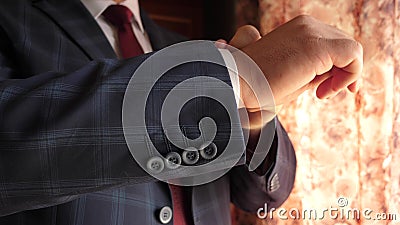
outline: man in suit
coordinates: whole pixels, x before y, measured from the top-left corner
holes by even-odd
[[[266,203],[271,207],[277,207],[285,201],[293,186],[295,171],[295,157],[293,148],[282,126],[277,122],[273,143],[265,161],[255,172],[251,172],[243,165],[236,166],[226,175],[210,183],[192,187],[177,188],[156,180],[137,165],[130,154],[123,133],[121,119],[122,100],[128,83],[133,73],[152,53],[185,39],[155,25],[138,6],[136,1],[46,0],[7,0],[0,3],[0,187],[0,224],[190,224],[230,224],[229,205],[230,201],[244,210],[254,212]],[[253,28],[247,28],[238,33],[231,42],[254,60],[268,79],[277,102],[282,104],[294,98],[307,89],[318,87],[317,95],[322,98],[331,96],[346,87],[355,92],[357,78],[361,72],[362,50],[355,41],[333,28],[303,15],[262,38]],[[134,14],[130,25],[140,52],[148,54],[125,55],[118,30],[103,13],[111,5],[120,3]],[[226,69],[212,64],[194,62],[170,71],[165,75],[167,86],[176,82],[167,79],[179,75],[186,79],[206,73],[232,86],[235,82]],[[215,102],[194,102],[182,119],[183,125],[196,125],[208,109],[218,107]],[[252,119],[257,117],[258,104],[249,87],[240,79],[240,95]],[[167,144],[163,138],[155,138],[161,151],[168,152]],[[215,121],[227,121],[226,114],[214,114]],[[150,99],[149,105],[160,106],[160,102],[155,97]],[[160,127],[155,123],[153,136],[159,135]],[[161,88],[152,93],[156,96],[165,94]],[[157,121],[157,117],[149,113],[150,121]],[[220,55],[219,49],[215,49],[209,54]],[[228,125],[221,122],[217,127],[223,129]],[[214,141],[219,145],[223,145],[224,139]],[[246,147],[251,149],[252,139]],[[229,98],[235,98],[232,90]]]

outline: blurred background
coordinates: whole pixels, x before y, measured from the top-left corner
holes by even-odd
[[[312,220],[281,220],[277,218],[260,220],[254,215],[247,214],[232,206],[234,225],[295,224],[393,224],[400,223],[400,117],[400,41],[400,0],[214,0],[142,0],[141,5],[158,24],[195,39],[213,39],[224,38],[229,40],[237,27],[246,24],[252,24],[258,27],[263,35],[299,14],[309,14],[327,23],[344,30],[364,45],[365,65],[360,90],[356,95],[344,92],[326,102],[315,98],[313,92],[303,94],[297,101],[285,106],[279,115],[295,147],[298,162],[295,187],[290,197],[282,207],[302,209],[319,209],[337,207],[337,199],[342,196],[348,198],[348,207],[361,209],[370,208],[376,212],[387,213],[397,213],[397,221],[375,221],[338,219]]]

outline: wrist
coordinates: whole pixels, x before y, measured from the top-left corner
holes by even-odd
[[[245,108],[249,117],[249,125],[245,127],[252,129],[259,129],[274,118],[276,115],[276,107],[273,94],[269,84],[263,72],[254,61],[244,52],[238,50],[231,52],[237,66],[239,90],[240,90],[241,108]]]

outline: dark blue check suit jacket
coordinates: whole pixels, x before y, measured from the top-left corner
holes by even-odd
[[[11,225],[18,224],[31,225],[92,225],[126,224],[135,225],[159,224],[157,212],[164,206],[172,206],[168,185],[156,181],[137,166],[130,155],[122,132],[121,117],[121,105],[125,89],[132,73],[150,54],[126,60],[117,60],[113,50],[96,22],[78,0],[1,0],[0,5],[0,224]],[[285,131],[278,122],[275,137],[275,141],[269,154],[270,168],[261,175],[248,172],[246,166],[237,166],[226,175],[211,183],[191,188],[193,220],[196,225],[230,224],[229,203],[232,202],[244,210],[254,212],[266,203],[271,207],[277,207],[285,201],[292,189],[295,173],[296,162],[293,149]],[[184,39],[157,26],[143,13],[142,18],[154,49],[160,49]],[[195,63],[191,65],[184,65],[179,71],[190,77],[212,72],[215,77],[229,83],[229,77],[226,69],[203,63]],[[187,121],[196,123],[188,112]],[[215,114],[215,121],[226,119]],[[207,103],[196,110],[213,106]],[[170,76],[177,75],[170,71]]]

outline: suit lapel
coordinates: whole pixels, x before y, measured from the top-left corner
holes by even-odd
[[[82,49],[90,59],[107,58],[115,58],[117,57],[107,39],[95,20],[82,3],[78,0],[37,0],[33,2],[33,6],[38,8],[48,15],[52,19],[53,19],[58,26]]]

